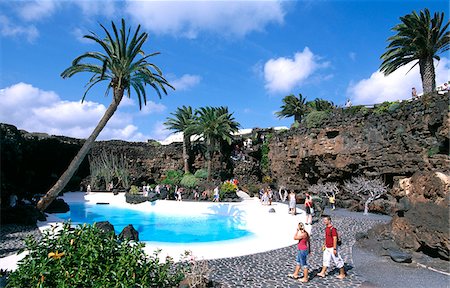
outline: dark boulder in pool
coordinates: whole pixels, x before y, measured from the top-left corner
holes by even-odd
[[[104,233],[115,233],[114,226],[108,221],[99,221],[101,222],[96,222],[95,225],[98,228]]]
[[[65,213],[69,211],[70,209],[69,205],[62,199],[55,199],[55,200],[50,203],[50,204],[45,210],[46,213]]]
[[[129,224],[129,225],[125,227],[119,235],[119,239],[123,240],[127,239],[130,240],[139,241],[139,232],[134,228],[132,224]]]

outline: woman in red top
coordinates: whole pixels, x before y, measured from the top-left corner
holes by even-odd
[[[299,279],[298,275],[301,267],[303,270],[303,278],[298,281],[305,283],[309,280],[308,274],[308,270],[307,257],[310,252],[310,238],[308,233],[305,229],[304,225],[300,222],[297,229],[296,233],[294,236],[294,240],[298,240],[297,248],[298,248],[296,260],[297,263],[293,274],[289,274],[288,277],[295,279]]]
[[[313,206],[313,204],[311,196],[307,193],[306,192],[306,196],[304,204],[305,205],[306,217],[306,224],[312,225],[312,213],[311,209]]]

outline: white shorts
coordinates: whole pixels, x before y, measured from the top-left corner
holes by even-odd
[[[332,259],[335,264],[337,268],[341,268],[344,266],[344,262],[339,253],[339,251],[338,249],[337,256],[334,255],[334,248],[326,248],[323,252],[323,266],[328,267],[330,267],[331,261]]]

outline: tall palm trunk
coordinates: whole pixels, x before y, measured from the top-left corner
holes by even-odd
[[[207,141],[207,181],[211,181],[212,179],[212,159],[213,155],[212,142],[209,138]]]
[[[435,70],[432,56],[427,58],[419,61],[420,72],[422,81],[423,89],[423,93],[425,94],[430,93],[436,90],[435,74]]]
[[[109,106],[102,118],[92,133],[89,137],[85,142],[66,170],[50,190],[41,198],[37,204],[37,208],[41,211],[44,211],[50,204],[59,194],[63,190],[78,168],[91,148],[94,142],[99,134],[103,129],[106,125],[109,120],[117,109],[120,102],[123,97],[123,89],[114,89],[114,97],[112,102]]]
[[[190,155],[189,151],[190,143],[190,136],[183,136],[183,154],[184,168],[184,172],[185,174],[190,173],[189,161]]]

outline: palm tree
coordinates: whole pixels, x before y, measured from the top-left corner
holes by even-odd
[[[189,167],[190,149],[191,144],[190,143],[190,138],[192,135],[191,130],[194,123],[195,119],[192,107],[188,106],[182,106],[182,108],[177,108],[176,112],[170,114],[174,116],[173,118],[168,117],[167,120],[164,124],[167,128],[176,132],[183,132],[183,151],[184,169],[184,173],[189,173],[190,171]]]
[[[438,54],[448,50],[449,46],[450,32],[446,31],[450,22],[445,23],[444,13],[435,13],[432,20],[429,11],[430,10],[426,9],[420,12],[420,16],[414,11],[406,16],[400,17],[401,23],[392,28],[397,34],[388,38],[390,42],[385,53],[380,57],[383,61],[380,67],[380,71],[384,72],[384,75],[388,75],[395,71],[402,66],[414,61],[417,61],[408,72],[418,64],[420,69],[423,91],[425,94],[435,91],[436,87],[435,78],[435,71],[433,59],[440,60]]]
[[[313,101],[309,101],[305,104],[308,106],[309,110],[316,111],[331,111],[335,109],[336,109],[336,105],[331,101],[326,100],[318,98],[317,98]]]
[[[147,61],[149,57],[159,54],[159,52],[146,55],[142,49],[143,44],[147,41],[148,34],[144,32],[140,32],[140,24],[132,35],[131,28],[126,29],[125,21],[122,19],[119,33],[113,21],[112,24],[113,35],[112,36],[103,25],[100,25],[106,34],[106,38],[102,39],[94,33],[83,37],[94,41],[103,48],[104,53],[98,52],[87,52],[74,59],[71,66],[62,72],[61,76],[64,78],[69,78],[80,72],[89,72],[93,73],[87,84],[87,88],[82,98],[83,102],[87,93],[94,85],[103,81],[108,81],[108,85],[105,93],[107,96],[112,88],[113,92],[113,98],[111,103],[103,116],[92,133],[83,145],[78,153],[72,161],[69,166],[56,183],[37,204],[37,208],[42,211],[53,201],[66,185],[73,175],[89,151],[97,137],[117,109],[125,92],[129,98],[131,93],[131,87],[135,91],[138,98],[140,110],[142,107],[142,101],[146,105],[146,94],[145,89],[147,85],[151,86],[161,99],[161,91],[167,95],[166,86],[174,89],[163,76],[162,71],[155,65]],[[99,65],[90,62],[82,63],[83,60],[88,60],[100,61]]]
[[[194,129],[195,133],[199,135],[202,135],[207,149],[206,155],[208,176],[207,180],[211,182],[212,176],[211,169],[213,153],[219,141],[223,140],[230,144],[231,144],[233,138],[232,133],[237,132],[240,125],[228,111],[227,107],[202,107],[196,111],[197,119]]]
[[[298,98],[292,94],[285,97],[282,100],[284,104],[280,107],[282,110],[275,113],[278,117],[279,118],[291,117],[293,116],[294,117],[294,121],[300,123],[302,119],[302,117],[307,113],[306,96],[304,99],[301,93]]]

